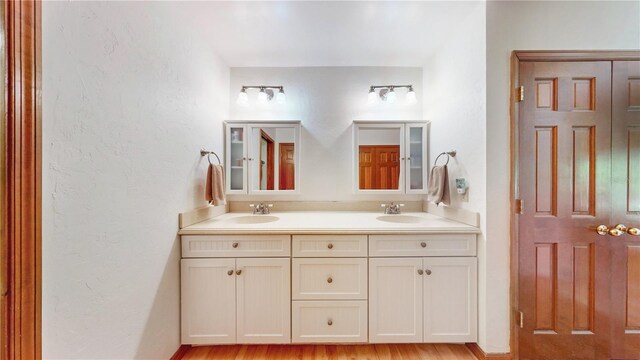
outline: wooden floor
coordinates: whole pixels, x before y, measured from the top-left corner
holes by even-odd
[[[408,359],[415,360],[423,359],[446,360],[478,360],[464,344],[377,344],[373,345],[236,345],[191,347],[181,359],[199,360],[256,359],[276,359],[280,360],[301,359],[321,359],[325,360],[334,359],[338,360],[349,359],[394,360],[404,360]]]

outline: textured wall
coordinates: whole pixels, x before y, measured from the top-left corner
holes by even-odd
[[[205,204],[202,199],[205,162],[197,152],[202,145],[222,152],[222,122],[228,111],[229,70],[211,51],[212,45],[189,28],[189,20],[175,15],[166,3],[114,2],[43,2],[43,355],[47,358],[82,359],[105,358],[167,359],[179,347],[179,245],[177,237],[177,214]]]
[[[422,103],[420,95],[416,104],[408,105],[404,102],[405,90],[398,90],[398,101],[394,104],[382,103],[368,104],[368,90],[371,85],[396,84],[413,84],[416,94],[422,94],[422,69],[401,67],[298,67],[292,68],[231,68],[230,114],[232,119],[258,120],[289,119],[302,120],[301,145],[301,195],[285,197],[292,200],[347,201],[374,199],[399,199],[403,196],[355,195],[353,189],[353,139],[352,120],[411,120],[422,119]],[[287,102],[282,105],[271,102],[265,105],[256,103],[256,91],[249,91],[250,102],[246,108],[236,104],[236,97],[242,85],[256,85],[260,84],[283,85],[287,96]],[[419,195],[404,196],[404,198],[422,199]],[[248,199],[248,196],[233,196],[233,199]],[[270,195],[269,199],[284,198]]]

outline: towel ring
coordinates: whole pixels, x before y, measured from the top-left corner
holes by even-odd
[[[215,165],[211,162],[210,155],[213,154],[216,158],[217,160],[219,165],[221,165],[221,161],[219,157],[215,152],[211,151],[206,151],[205,149],[201,149],[200,152],[201,156],[203,156],[207,155],[207,159],[210,165]]]
[[[447,166],[450,160],[450,157],[455,157],[456,155],[456,151],[454,150],[446,152],[444,152],[440,153],[436,158],[434,162],[434,166],[437,166],[437,163],[440,157],[444,155],[447,155],[446,162],[443,166]]]

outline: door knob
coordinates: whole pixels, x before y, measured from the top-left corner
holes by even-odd
[[[631,227],[633,228],[629,228],[627,231],[628,234],[634,236],[639,236],[640,234],[640,229]]]
[[[333,324],[332,319],[329,319],[327,322],[328,325],[331,326]]]
[[[417,272],[419,275],[423,275],[424,271],[422,269],[418,269]]]
[[[432,271],[428,269],[425,270],[426,275],[431,275],[432,273]]]
[[[616,237],[620,236],[625,232],[627,228],[623,224],[619,224],[614,228],[610,229],[605,225],[599,225],[596,229],[597,233],[601,235],[607,235],[616,236]]]
[[[233,276],[234,271],[232,270],[228,270],[227,273],[227,275],[231,276],[232,274]]]
[[[243,270],[240,269],[236,270],[236,275],[241,275],[242,271]]]
[[[328,249],[332,249],[333,248],[333,244],[331,243],[330,243],[327,245]]]
[[[328,283],[332,283],[333,281],[332,277],[329,277],[327,280]]]

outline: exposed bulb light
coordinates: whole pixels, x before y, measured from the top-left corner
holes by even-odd
[[[412,86],[410,86],[406,96],[406,102],[409,104],[413,104],[417,103],[417,98]]]
[[[376,93],[376,92],[373,87],[371,87],[368,96],[368,103],[371,104],[375,103],[377,101],[378,97]]]
[[[385,99],[387,102],[392,104],[396,102],[397,96],[397,95],[395,92],[393,87],[391,87],[385,96]]]
[[[246,93],[246,89],[243,87],[240,92],[237,99],[237,104],[243,106],[247,105],[248,103],[248,94]]]
[[[259,103],[264,104],[267,102],[268,98],[268,96],[266,92],[264,87],[260,89],[260,90],[257,97]]]
[[[284,92],[283,88],[280,88],[279,92],[277,93],[276,100],[278,104],[284,104],[286,101],[286,96]]]

